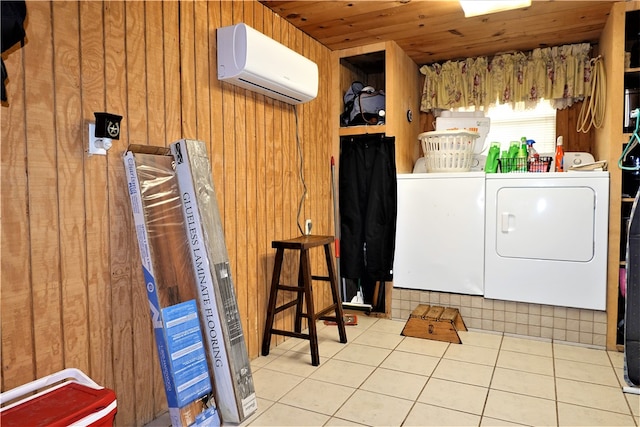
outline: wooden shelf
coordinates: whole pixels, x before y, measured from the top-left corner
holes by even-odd
[[[625,68],[624,72],[627,73],[633,73],[637,72],[640,73],[640,67],[635,67],[637,68]]]
[[[635,199],[632,197],[623,197],[621,200],[621,202],[626,203],[633,203]]]
[[[413,170],[414,162],[419,158],[419,143],[417,137],[420,132],[419,110],[423,78],[416,63],[393,41],[386,41],[359,47],[332,51],[332,67],[335,78],[332,85],[333,99],[331,109],[338,137],[364,135],[382,135],[395,138],[395,155],[396,169],[398,173],[409,173]],[[344,94],[355,80],[379,90],[385,90],[385,125],[368,125],[340,127],[338,118],[344,109]],[[368,316],[390,318],[393,286],[393,282],[386,282],[384,289],[384,308],[378,307]],[[335,138],[333,151],[338,160],[340,153],[340,138]],[[411,120],[411,114],[415,119]]]
[[[360,135],[365,134],[378,134],[386,132],[386,125],[382,125],[370,126],[363,125],[361,126],[355,126],[341,127],[339,130],[339,135],[342,136]]]
[[[337,131],[338,136],[346,136],[370,134],[384,134],[395,138],[396,150],[396,168],[399,173],[411,173],[414,163],[419,158],[419,145],[417,136],[420,132],[419,112],[422,83],[423,78],[416,63],[393,41],[375,43],[365,46],[332,51],[332,60],[336,78],[333,85],[334,99],[332,106],[333,116],[338,117],[344,109],[343,96],[353,81],[359,81],[378,90],[384,90],[386,95],[385,116],[385,125],[380,125],[339,127]],[[339,141],[335,141],[334,154],[339,157]],[[408,118],[408,110],[416,119],[411,122]]]

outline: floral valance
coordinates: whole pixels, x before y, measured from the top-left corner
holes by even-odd
[[[427,112],[436,109],[448,109],[460,107],[487,107],[497,104],[513,104],[523,102],[527,105],[534,105],[541,99],[549,100],[555,108],[560,109],[567,107],[589,95],[593,65],[589,58],[591,46],[587,43],[544,48],[539,48],[527,53],[520,52],[497,55],[490,59],[486,57],[469,58],[461,61],[450,61],[440,64],[424,65],[420,69],[425,78],[420,110]]]

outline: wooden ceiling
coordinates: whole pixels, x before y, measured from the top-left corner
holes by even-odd
[[[529,51],[535,48],[585,42],[597,42],[611,8],[613,1],[534,0],[529,8],[469,18],[465,18],[457,0],[341,1],[275,1],[261,0],[260,2],[307,34],[332,50],[361,46],[380,41],[394,40],[418,65],[476,56],[491,56],[497,53],[515,51]]]

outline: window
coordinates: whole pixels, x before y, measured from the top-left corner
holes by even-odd
[[[489,133],[485,142],[486,152],[491,141],[500,141],[502,150],[507,150],[511,141],[519,141],[522,136],[535,141],[534,147],[538,153],[552,155],[555,151],[556,129],[556,110],[546,102],[539,102],[534,109],[517,111],[509,105],[499,105],[488,109],[486,114],[491,120]]]
[[[556,132],[556,110],[547,102],[537,102],[536,108],[530,109],[513,109],[510,105],[504,104],[491,107],[485,112],[485,116],[490,117],[490,129],[483,147],[483,154],[487,153],[491,141],[500,141],[502,150],[507,150],[511,141],[519,141],[522,136],[535,141],[534,147],[539,154],[551,155],[555,152]],[[473,111],[473,109],[461,109],[461,111]]]

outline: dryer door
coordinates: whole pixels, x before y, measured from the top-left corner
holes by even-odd
[[[594,257],[595,210],[595,195],[593,189],[588,187],[504,187],[499,189],[497,194],[496,227],[496,252],[500,257],[511,258],[587,262]]]
[[[485,269],[485,298],[600,310],[606,309],[608,206],[608,174],[602,175],[598,172],[583,173],[515,174],[520,176],[486,177],[486,192],[487,208],[486,212]]]

